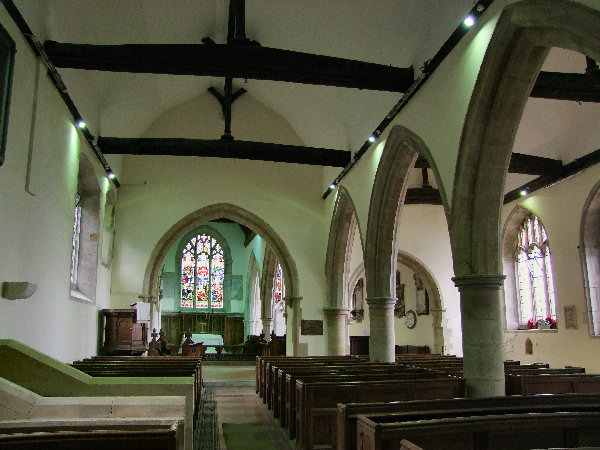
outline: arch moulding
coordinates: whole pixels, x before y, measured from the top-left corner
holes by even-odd
[[[509,5],[502,12],[483,60],[467,112],[458,155],[450,220],[450,231],[454,260],[454,270],[457,277],[475,274],[501,274],[500,241],[500,220],[504,183],[515,137],[524,108],[541,67],[550,48],[558,47],[582,53],[596,60],[600,59],[600,12],[575,2],[564,0],[528,0]]]
[[[355,208],[349,193],[343,186],[339,186],[331,223],[326,258],[325,271],[328,289],[328,307],[333,308],[345,308],[349,304],[347,289],[348,282],[349,260],[355,227],[358,226],[358,234],[361,241],[361,248],[364,248]]]
[[[148,298],[158,299],[158,276],[162,262],[169,250],[183,235],[197,227],[210,221],[223,218],[231,220],[246,226],[261,236],[276,255],[281,265],[286,282],[286,289],[290,290],[290,296],[298,296],[298,276],[295,263],[285,244],[270,225],[252,213],[238,206],[231,204],[222,203],[207,206],[189,214],[180,220],[169,229],[157,243],[151,254],[147,265],[143,282],[143,295]]]
[[[390,298],[395,297],[395,276],[397,260],[397,245],[396,236],[406,191],[409,171],[413,168],[419,153],[428,161],[440,189],[440,193],[446,214],[448,214],[448,203],[436,165],[426,144],[415,134],[407,128],[400,126],[394,126],[387,139],[377,170],[372,190],[368,218],[364,255],[367,298],[385,297]]]

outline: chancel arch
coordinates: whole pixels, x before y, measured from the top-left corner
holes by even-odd
[[[597,61],[600,57],[600,13],[581,4],[564,0],[547,0],[543,2],[523,1],[508,5],[500,16],[483,60],[465,119],[458,155],[450,216],[450,230],[456,284],[461,294],[464,365],[467,393],[470,397],[504,395],[504,373],[502,357],[502,327],[500,305],[500,292],[503,281],[499,222],[504,192],[504,183],[515,137],[527,100],[550,48],[555,47],[577,51]]]
[[[367,292],[367,301],[370,312],[371,342],[377,344],[370,346],[372,360],[390,362],[395,361],[393,315],[395,300],[395,277],[398,251],[397,232],[407,187],[408,173],[413,168],[418,155],[422,155],[428,162],[440,187],[440,195],[446,212],[448,211],[445,193],[439,179],[439,172],[426,144],[410,130],[401,126],[394,126],[387,139],[376,173],[371,195],[365,243],[365,272]]]
[[[341,355],[349,353],[348,332],[347,320],[351,302],[348,284],[353,240],[358,237],[362,249],[362,237],[354,205],[349,193],[343,186],[339,185],[331,223],[326,257],[325,272],[327,283],[327,306],[324,311],[327,333],[327,354],[332,355]]]
[[[244,225],[262,237],[281,265],[282,271],[286,280],[286,288],[288,293],[288,298],[298,298],[298,277],[295,263],[288,250],[286,245],[270,226],[260,218],[252,213],[236,205],[221,203],[204,207],[186,216],[173,225],[158,242],[151,254],[146,268],[143,285],[143,296],[155,304],[159,296],[159,277],[161,266],[171,247],[177,243],[181,236],[205,223],[219,219],[227,219],[235,222]],[[153,318],[154,324],[158,321],[155,311]],[[292,339],[299,338],[293,332]]]

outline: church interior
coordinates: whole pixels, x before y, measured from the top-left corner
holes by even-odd
[[[600,446],[600,404],[600,315],[600,3],[596,0],[296,0],[120,0],[1,0],[0,15],[0,448],[16,430],[57,430],[74,435],[97,426],[93,441],[101,448],[135,430],[153,428],[152,448],[200,448],[201,418],[217,388],[217,403],[238,397],[256,403],[277,440],[263,448],[352,448],[335,417],[336,404],[345,404],[364,448],[432,448],[445,438],[418,440],[429,432],[397,431],[389,447],[365,430],[377,420],[352,411],[353,402],[426,401],[427,411],[467,408],[498,408],[491,398],[512,398],[513,381],[530,369],[575,385],[585,377],[585,387],[547,387],[531,394],[582,395],[572,402],[589,407],[586,425],[564,434],[571,448]],[[305,388],[302,405],[288,406],[285,388],[273,384],[279,369]],[[385,397],[368,387],[354,398],[339,388],[351,378],[366,385],[390,383]],[[95,377],[81,372],[92,362],[124,357],[123,366]],[[407,370],[422,383],[401,395],[407,373],[390,373],[390,365]],[[358,366],[323,382],[312,369],[342,370],[350,361]],[[479,447],[482,431],[471,448],[495,448],[492,430]],[[249,380],[222,382],[246,366]],[[536,430],[561,428],[541,418]],[[502,417],[493,422],[504,431],[512,426]],[[568,445],[531,441],[532,448]],[[325,408],[316,406],[320,396],[334,399]],[[442,366],[447,386],[437,388]],[[384,408],[378,414],[409,414]],[[505,408],[526,408],[516,400]]]

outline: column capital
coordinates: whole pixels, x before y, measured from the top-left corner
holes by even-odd
[[[326,307],[328,308],[323,308],[324,315],[327,316],[336,316],[338,315],[343,316],[347,316],[349,312],[349,308],[344,308]]]
[[[292,308],[301,301],[303,300],[303,297],[284,297],[284,299],[286,307]]]
[[[505,275],[497,274],[474,274],[470,275],[453,277],[452,280],[461,293],[464,290],[496,290],[503,285]]]
[[[370,310],[373,309],[393,309],[396,303],[397,299],[388,297],[374,297],[370,298],[365,299],[368,305]]]

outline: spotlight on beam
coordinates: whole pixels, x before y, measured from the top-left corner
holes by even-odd
[[[472,27],[475,23],[475,16],[471,15],[468,15],[464,20],[464,25],[468,28]]]

